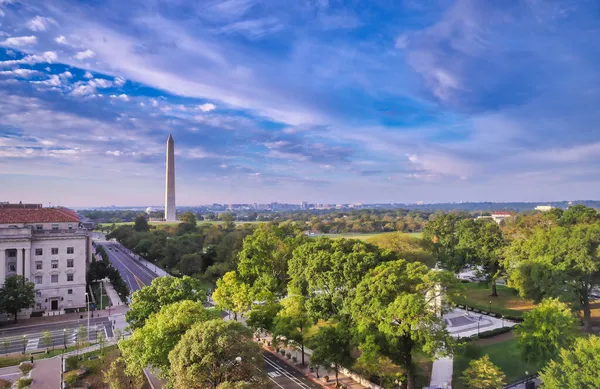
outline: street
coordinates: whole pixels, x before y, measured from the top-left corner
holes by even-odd
[[[303,374],[281,361],[271,353],[267,351],[263,351],[264,365],[264,369],[273,385],[273,388],[295,389],[299,388],[308,389],[322,389],[322,387],[304,376]]]
[[[71,345],[75,344],[78,336],[78,331],[80,327],[87,327],[87,320],[86,313],[82,313],[84,319],[67,322],[57,323],[49,323],[29,326],[10,328],[0,330],[0,350],[2,353],[25,352],[29,353],[39,351],[48,348],[63,346],[64,344]],[[104,317],[100,318],[90,318],[89,339],[92,342],[96,342],[98,331],[102,331],[105,339],[113,336],[112,327],[109,318]],[[43,335],[44,331],[49,331],[52,339],[49,344],[44,344]]]
[[[97,241],[96,244],[104,246],[106,252],[112,265],[117,269],[128,286],[131,293],[132,293],[151,283],[153,279],[158,278],[156,274],[146,267],[140,264],[138,260],[128,253],[120,244],[111,242],[103,242],[101,243]]]

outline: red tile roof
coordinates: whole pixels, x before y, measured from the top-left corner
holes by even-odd
[[[4,209],[0,208],[0,224],[15,223],[48,223],[71,222],[79,222],[79,217],[75,212],[66,208],[58,207],[56,208],[40,208],[34,209],[20,208],[8,208]]]

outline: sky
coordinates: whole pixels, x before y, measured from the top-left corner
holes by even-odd
[[[134,0],[38,1],[0,0],[0,201],[47,203],[66,206],[159,205],[164,201],[165,145],[170,132],[175,139],[177,203],[183,205],[217,203],[290,202],[339,203],[485,201],[536,201],[598,199],[600,179],[600,3],[596,0],[428,0],[295,0]]]

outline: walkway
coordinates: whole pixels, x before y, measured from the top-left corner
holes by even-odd
[[[61,361],[60,356],[47,359],[43,359],[34,362],[34,367],[31,373],[32,383],[30,387],[32,389],[55,389],[60,388],[60,383]]]

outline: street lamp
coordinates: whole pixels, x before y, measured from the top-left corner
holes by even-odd
[[[90,308],[89,301],[90,297],[88,293],[89,292],[85,292],[86,301],[87,313],[87,325],[88,341],[89,344],[89,338],[90,338],[89,334],[90,324]]]
[[[491,316],[491,308],[492,302],[490,299],[489,304],[489,310],[488,312]]]
[[[66,331],[67,331],[65,327],[63,330],[63,347],[64,345],[63,349],[66,349],[67,345],[66,338]]]
[[[23,353],[24,355],[26,350],[27,340],[26,335],[23,335],[22,338],[23,349]]]

